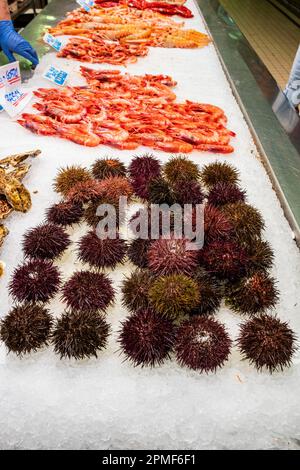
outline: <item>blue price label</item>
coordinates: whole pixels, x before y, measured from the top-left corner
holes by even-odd
[[[62,47],[62,43],[61,41],[50,34],[48,33],[46,33],[43,38],[45,43],[46,43],[56,50],[56,51],[60,51],[60,50]]]
[[[60,69],[55,68],[54,66],[50,66],[46,73],[45,73],[44,77],[54,83],[58,85],[62,86],[65,84],[69,74],[66,72]]]

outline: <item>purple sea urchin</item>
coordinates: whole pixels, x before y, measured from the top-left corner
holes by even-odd
[[[239,173],[237,169],[233,166],[225,162],[220,162],[216,161],[216,162],[205,165],[202,170],[200,175],[201,179],[207,188],[211,188],[218,183],[222,183],[237,184],[239,180]]]
[[[237,342],[240,350],[244,358],[249,360],[259,371],[265,368],[271,373],[275,371],[282,370],[286,367],[290,367],[292,357],[296,349],[295,341],[296,337],[294,333],[289,327],[287,323],[279,320],[279,319],[269,315],[263,315],[253,318],[241,325],[240,333]]]
[[[233,204],[228,204],[222,207],[222,211],[225,215],[233,227],[235,236],[239,243],[244,244],[251,243],[251,241],[256,239],[261,236],[261,234],[265,226],[265,224],[262,216],[258,210],[248,204],[242,202],[238,202]]]
[[[94,200],[100,197],[100,187],[99,189],[100,181],[90,179],[86,181],[80,182],[74,185],[67,194],[67,199],[72,202],[76,204],[84,204]]]
[[[23,250],[26,257],[52,260],[58,257],[67,249],[71,242],[69,237],[62,227],[51,223],[45,223],[31,229],[25,233],[23,243]]]
[[[144,309],[132,315],[123,322],[119,340],[122,350],[127,358],[136,366],[152,366],[160,365],[168,358],[173,346],[175,338],[175,328],[171,321],[162,317],[151,309]]]
[[[183,206],[185,204],[190,204],[194,205],[198,204],[202,204],[204,199],[204,194],[200,185],[197,181],[190,180],[192,181],[186,180],[188,181],[180,181],[174,184],[175,199],[177,203]]]
[[[153,242],[148,252],[148,265],[150,270],[157,275],[163,275],[175,273],[179,274],[181,273],[189,275],[193,273],[198,263],[198,251],[188,249],[188,240],[184,239],[176,239],[172,237],[170,238],[162,238]]]
[[[68,358],[83,359],[93,356],[97,357],[97,353],[106,347],[110,328],[108,324],[102,316],[98,312],[92,311],[72,311],[70,312],[65,312],[56,322],[55,328],[52,337],[52,341],[55,353],[59,354],[61,358],[67,357]]]
[[[107,157],[107,158],[98,159],[92,166],[92,173],[94,177],[99,180],[105,179],[112,176],[126,176],[126,168],[124,164],[117,158],[113,158]]]
[[[215,241],[220,240],[225,240],[230,238],[233,232],[233,228],[231,223],[226,216],[220,211],[216,208],[210,205],[206,205],[204,211],[204,240],[205,244]]]
[[[211,315],[215,313],[220,308],[223,295],[223,289],[221,283],[215,278],[209,275],[204,269],[198,268],[194,277],[194,278],[198,285],[200,292],[200,301],[196,308],[190,312],[190,315]]]
[[[46,214],[48,222],[54,224],[64,227],[75,224],[79,222],[83,215],[83,208],[81,204],[76,204],[69,201],[62,201],[52,206],[47,210]]]
[[[236,312],[244,314],[249,314],[254,315],[266,311],[267,309],[275,307],[278,300],[278,291],[275,285],[275,280],[263,272],[258,272],[248,277],[244,278],[236,285],[230,286],[227,293],[226,301],[229,307]]]
[[[130,312],[135,312],[141,309],[147,309],[149,306],[148,293],[153,281],[153,277],[147,270],[143,270],[137,269],[128,277],[123,281],[121,290],[122,292],[122,303]]]
[[[54,183],[54,187],[55,191],[63,195],[63,196],[67,196],[70,190],[78,183],[87,181],[92,177],[87,169],[80,166],[72,165],[65,168],[60,169],[57,175]]]
[[[166,204],[170,206],[174,204],[176,201],[174,192],[168,182],[161,177],[159,177],[150,181],[148,188],[149,194],[149,202],[153,204]]]
[[[227,279],[231,280],[238,279],[245,274],[249,261],[246,253],[244,249],[234,242],[228,242],[216,241],[206,246],[200,252],[200,264],[203,264],[209,274],[213,274],[223,279]]]
[[[0,331],[0,335],[1,339],[5,344],[9,352],[13,352],[20,355],[32,352],[37,350],[43,346],[47,345],[48,340],[52,324],[52,318],[48,311],[42,306],[28,303],[23,305],[15,306],[1,322]]]
[[[46,302],[52,298],[57,292],[60,285],[60,275],[58,269],[49,261],[36,259],[19,266],[15,269],[9,286],[9,290],[14,299],[21,302]]]
[[[222,206],[228,204],[239,202],[244,202],[246,197],[246,192],[242,190],[235,184],[231,184],[224,182],[220,182],[212,187],[208,195],[208,203],[213,206]]]
[[[149,180],[159,177],[161,172],[161,166],[159,161],[154,155],[150,154],[146,154],[141,157],[137,156],[132,159],[128,169],[130,177],[134,179],[138,177],[143,177]]]
[[[185,321],[178,328],[175,346],[175,351],[177,360],[180,365],[202,373],[214,372],[228,360],[232,343],[228,334],[223,325],[217,321],[210,318],[197,316]]]
[[[85,263],[89,263],[93,267],[101,269],[102,268],[109,268],[114,269],[118,263],[123,263],[127,249],[126,242],[118,237],[114,239],[106,238],[108,239],[100,239],[95,231],[91,231],[84,235],[79,242],[78,259]]]
[[[187,314],[195,308],[199,304],[200,298],[200,293],[196,281],[182,274],[173,274],[166,276],[162,276],[155,280],[149,291],[149,297],[150,303],[155,310],[161,314],[169,317],[175,320],[181,320],[185,314]]]
[[[200,173],[198,165],[193,162],[185,156],[179,155],[180,156],[173,157],[166,162],[163,168],[164,173],[167,179],[171,184],[175,184],[179,182],[196,181],[200,178]]]
[[[137,266],[141,268],[146,268],[148,265],[148,251],[150,247],[152,242],[150,240],[146,240],[137,238],[137,239],[132,240],[128,248],[127,255],[131,262]]]
[[[79,310],[96,311],[98,310],[105,311],[108,306],[113,302],[115,293],[110,279],[105,275],[101,273],[85,271],[79,271],[74,273],[72,277],[66,282],[62,289],[62,299],[72,310]]]
[[[152,180],[144,176],[137,176],[133,178],[131,178],[131,184],[135,194],[140,198],[145,201],[148,200],[149,196],[149,182]]]

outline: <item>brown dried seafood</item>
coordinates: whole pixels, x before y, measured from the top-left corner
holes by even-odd
[[[24,163],[26,159],[37,156],[41,153],[39,149],[33,151],[25,152],[20,154],[12,155],[0,160],[0,220],[5,219],[12,211],[27,212],[31,207],[31,197],[29,192],[21,182],[28,172],[31,166],[31,165]],[[1,224],[0,227],[0,246],[1,246],[5,237],[8,233],[7,228]],[[0,269],[0,277],[3,273],[3,269],[1,264]]]

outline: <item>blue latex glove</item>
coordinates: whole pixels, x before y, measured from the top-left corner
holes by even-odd
[[[8,20],[2,20],[0,23],[0,46],[10,62],[12,62],[16,60],[13,55],[14,52],[29,60],[35,67],[39,62],[39,60],[36,52],[28,42],[21,36],[15,31],[12,21]]]

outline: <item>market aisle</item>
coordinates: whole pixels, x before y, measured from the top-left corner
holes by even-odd
[[[291,68],[300,40],[300,28],[270,3],[266,0],[220,0],[220,2],[232,17],[255,51],[266,66],[281,88],[283,89],[287,82]]]

